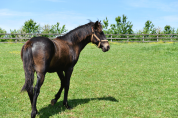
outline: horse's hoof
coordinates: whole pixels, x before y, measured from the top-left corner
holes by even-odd
[[[67,104],[68,105],[64,104],[63,105],[67,108],[65,109],[71,110],[73,108],[71,107]]]
[[[36,114],[37,116],[38,111],[36,110],[37,111],[32,111],[31,114],[31,118],[35,118]]]
[[[57,101],[54,99],[51,100],[51,105],[55,105]]]
[[[67,109],[70,110],[73,108],[69,106],[68,107]]]

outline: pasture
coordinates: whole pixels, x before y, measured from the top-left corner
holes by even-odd
[[[88,44],[81,53],[79,60],[74,69],[71,79],[68,99],[70,104],[73,108],[72,110],[67,110],[62,106],[63,94],[55,105],[51,106],[50,102],[54,97],[60,87],[60,81],[56,73],[47,73],[37,102],[37,108],[39,112],[36,118],[46,118],[50,117],[53,118],[62,117],[66,118],[70,117],[75,118],[79,117],[83,118],[100,117],[104,118],[113,117],[154,117],[178,117],[178,62],[178,43],[110,43],[111,49],[105,53],[92,44]],[[22,62],[20,56],[20,51],[23,44],[16,43],[18,44],[0,44],[0,117],[9,118],[30,117],[31,110],[30,101],[26,92],[21,93],[20,91],[25,81],[25,80]]]

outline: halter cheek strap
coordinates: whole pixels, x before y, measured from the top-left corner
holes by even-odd
[[[92,27],[92,33],[91,40],[93,43],[93,35],[97,40],[98,42],[99,40],[98,49],[100,46],[101,42],[109,41],[107,40],[101,40],[96,36],[94,31]]]

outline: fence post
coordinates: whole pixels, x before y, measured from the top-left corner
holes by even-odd
[[[172,41],[172,34],[171,36],[171,43]]]
[[[144,34],[143,36],[143,43],[144,41]]]
[[[17,43],[17,35],[16,33],[16,38],[15,43]]]
[[[127,34],[127,42],[129,42],[129,38],[128,40],[129,36]]]
[[[111,43],[112,41],[112,33],[111,35]]]
[[[158,34],[157,36],[157,43],[158,41]]]

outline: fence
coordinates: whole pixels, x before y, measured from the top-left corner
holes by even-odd
[[[117,41],[119,40],[121,42],[153,42],[166,41],[164,42],[169,41],[178,41],[178,34],[106,34],[107,39],[111,41],[111,42],[113,41]]]
[[[112,42],[112,41],[127,42],[151,42],[166,41],[164,42],[169,41],[178,41],[178,34],[106,34],[107,39]],[[10,41],[14,43],[21,42],[25,41],[33,37],[40,36],[44,36],[49,38],[52,39],[56,38],[58,36],[65,35],[63,34],[43,34],[39,33],[33,34],[25,34],[13,33],[15,34],[7,33],[0,33],[0,43],[6,43],[10,42]]]

